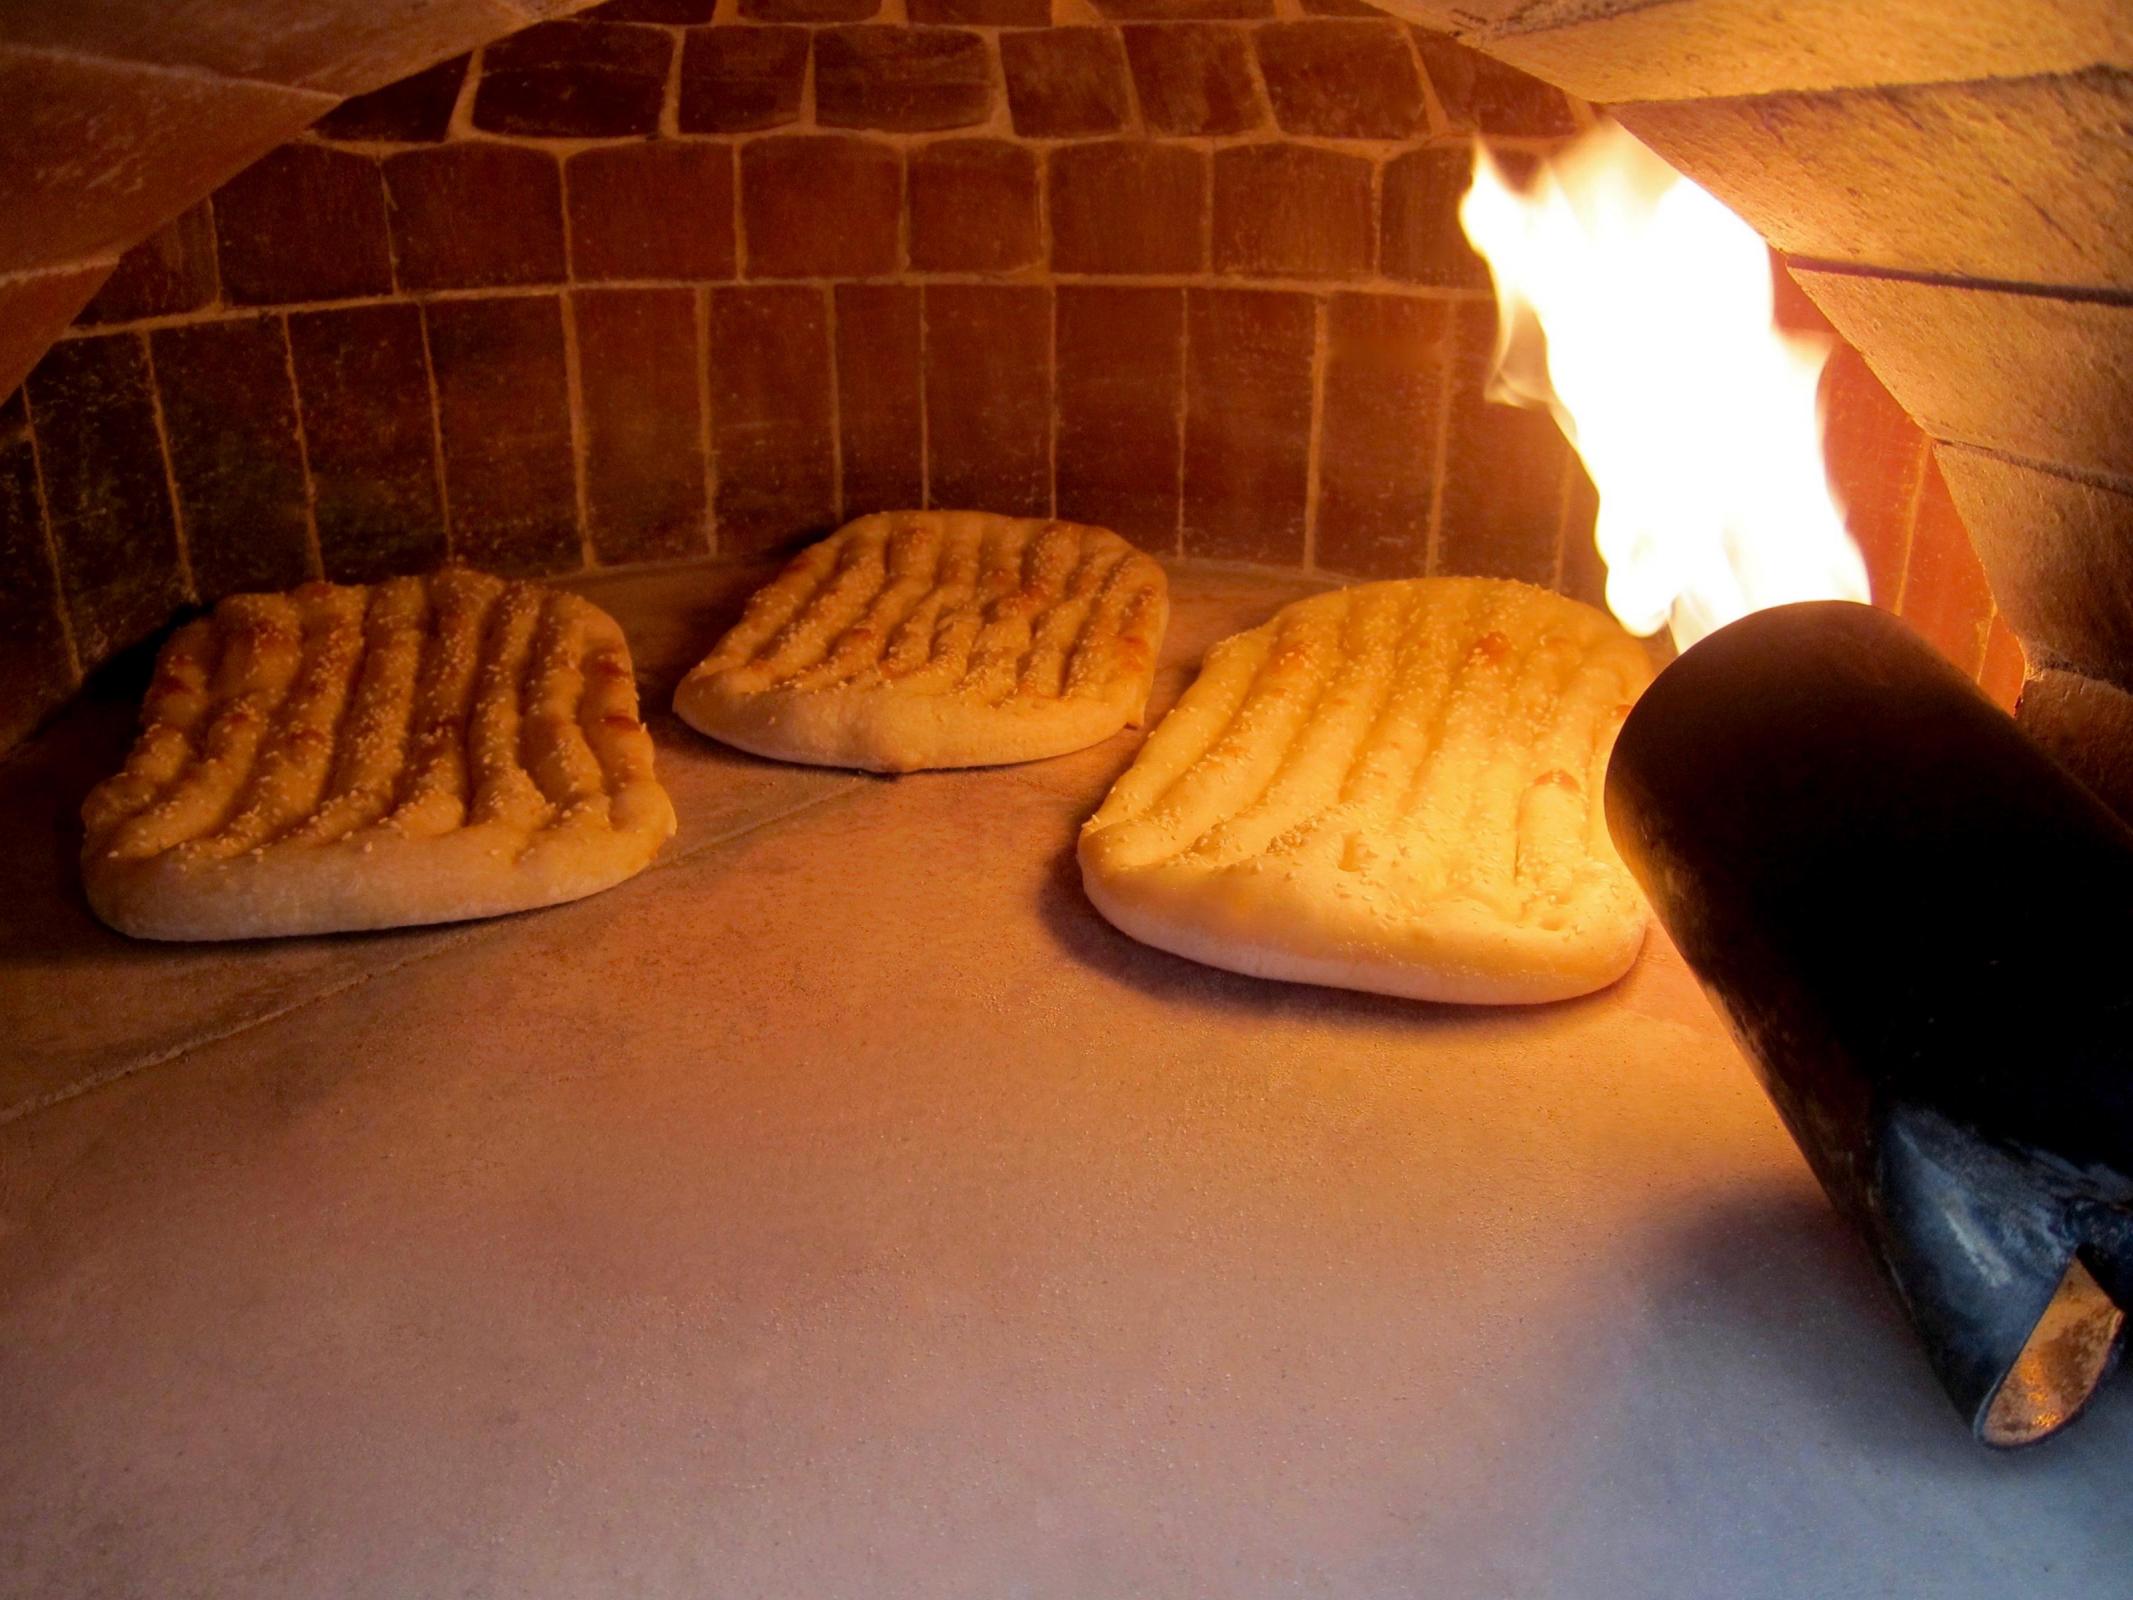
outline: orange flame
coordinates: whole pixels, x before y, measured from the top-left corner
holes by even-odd
[[[1773,328],[1769,254],[1754,230],[1616,124],[1603,124],[1548,162],[1525,192],[1511,186],[1486,149],[1477,147],[1474,181],[1459,210],[1466,234],[1491,267],[1500,313],[1491,399],[1548,405],[1588,468],[1600,496],[1595,541],[1607,568],[1607,604],[1632,632],[1648,635],[1669,624],[1680,649],[1749,611],[1800,599],[1869,599],[1866,570],[1827,483],[1816,392],[1829,343]]]

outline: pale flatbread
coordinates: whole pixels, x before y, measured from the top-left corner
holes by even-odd
[[[1168,614],[1166,578],[1159,564],[1108,530],[1063,522],[967,512],[922,511],[868,515],[805,550],[751,599],[741,620],[676,689],[674,709],[692,727],[746,751],[783,760],[887,772],[1020,762],[1080,750],[1141,720]]]
[[[1082,832],[1078,851],[1087,893],[1110,922],[1142,941],[1199,961],[1247,973],[1440,1001],[1507,1003],[1560,999],[1604,987],[1626,972],[1642,943],[1647,910],[1606,831],[1601,786],[1616,730],[1651,675],[1644,649],[1603,613],[1547,591],[1501,580],[1448,578],[1360,585],[1291,604],[1263,626],[1222,642]]]
[[[456,568],[362,587],[312,583],[288,593],[235,595],[175,634],[163,650],[142,713],[143,730],[124,768],[84,803],[83,879],[92,908],[113,927],[144,938],[194,940],[320,933],[481,917],[574,900],[642,871],[676,827],[672,805],[654,777],[651,739],[640,722],[628,646],[612,617],[574,595]]]

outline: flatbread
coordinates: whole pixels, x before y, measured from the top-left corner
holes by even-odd
[[[889,772],[1021,762],[1080,750],[1141,721],[1168,615],[1167,583],[1161,565],[1106,529],[1050,520],[1012,518],[976,512],[917,511],[876,514],[857,520],[805,550],[750,600],[742,619],[676,689],[677,715],[701,732],[751,753],[790,761]]]
[[[1292,603],[1263,626],[1222,642],[1080,834],[1079,858],[1089,898],[1118,928],[1155,947],[1235,971],[1432,1000],[1507,1004],[1565,998],[1611,984],[1634,962],[1647,922],[1646,906],[1606,832],[1601,788],[1615,732],[1651,676],[1645,650],[1605,614],[1542,589],[1498,580],[1445,578],[1360,585]]]
[[[644,869],[676,827],[672,805],[654,776],[651,739],[640,721],[628,645],[612,617],[572,594],[454,568],[362,587],[312,583],[287,593],[232,595],[167,642],[142,711],[142,732],[122,771],[92,792],[84,804],[83,880],[91,906],[112,927],[145,939],[193,940],[308,934],[484,917],[567,901],[610,887]]]

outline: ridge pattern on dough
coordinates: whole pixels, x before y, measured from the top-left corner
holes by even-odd
[[[676,708],[699,730],[763,755],[887,770],[1024,760],[1087,746],[1140,718],[1167,616],[1167,584],[1159,564],[1110,531],[1077,524],[967,512],[905,512],[869,515],[805,550],[749,601],[742,617],[676,691]]]
[[[1436,579],[1360,585],[1293,603],[1264,625],[1216,645],[1197,679],[1084,828],[1079,854],[1092,899],[1128,932],[1181,954],[1251,972],[1429,998],[1485,1001],[1555,998],[1611,983],[1633,958],[1646,923],[1641,898],[1607,835],[1600,794],[1614,734],[1651,674],[1644,650],[1604,614],[1544,590],[1496,579]]]
[[[671,805],[653,775],[651,739],[640,721],[627,641],[601,609],[568,593],[451,568],[363,587],[312,582],[288,593],[231,595],[165,645],[142,710],[142,731],[122,771],[92,792],[84,805],[84,879],[98,913],[126,931],[164,938],[238,937],[446,920],[548,904],[602,888],[641,869],[675,828]]]

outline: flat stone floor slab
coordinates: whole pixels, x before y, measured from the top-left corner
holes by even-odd
[[[124,745],[124,719],[90,702],[0,772],[0,883],[18,905],[0,954],[0,1412],[0,1595],[1489,1596],[1543,1597],[2103,1596],[2133,1573],[2133,1390],[2123,1379],[2065,1436],[2013,1457],[1976,1448],[1664,938],[1613,992],[1559,1007],[1439,1008],[1231,976],[1135,945],[1088,909],[1070,855],[1075,831],[1138,737],[1031,767],[881,780],[752,762],[653,719],[685,832],[655,871],[592,901],[463,929],[186,950],[131,944],[96,927],[73,890],[64,815]],[[627,624],[653,706],[746,590],[748,575],[703,567],[588,584]],[[1303,591],[1299,583],[1184,567],[1160,694],[1174,697],[1204,645]]]

